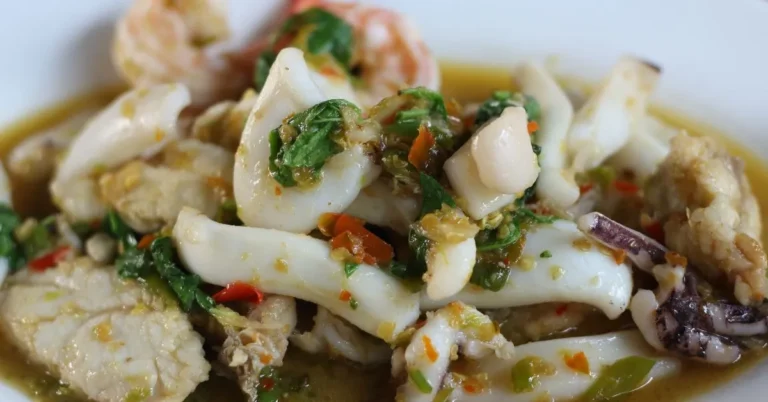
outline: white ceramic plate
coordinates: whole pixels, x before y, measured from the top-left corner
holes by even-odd
[[[768,54],[765,43],[768,33],[768,2],[761,0],[474,0],[375,0],[370,2],[401,10],[419,26],[427,42],[440,58],[496,65],[512,65],[521,59],[556,57],[559,72],[594,80],[604,75],[618,56],[627,53],[637,55],[660,64],[664,71],[655,101],[729,133],[761,156],[768,157]],[[39,0],[32,2],[7,1],[0,2],[0,81],[0,127],[43,106],[115,81],[116,77],[110,66],[109,47],[115,18],[130,4],[130,0]],[[236,32],[235,45],[258,31],[258,27],[275,15],[283,2],[279,0],[230,0],[232,22]],[[757,379],[768,375],[768,364],[764,364],[699,400],[765,400],[768,384]],[[26,402],[26,398],[0,384],[0,402]]]

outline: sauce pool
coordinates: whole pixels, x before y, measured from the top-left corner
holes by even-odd
[[[329,360],[323,356],[312,356],[292,349],[286,358],[285,365],[287,371],[307,377],[312,391],[308,400],[346,402],[373,401],[393,401],[394,387],[389,378],[389,368],[385,366],[363,368],[337,360]],[[676,377],[658,380],[631,395],[626,401],[637,402],[652,400],[676,401],[689,399],[731,379],[756,365],[766,353],[762,351],[748,354],[737,364],[726,368],[685,361],[682,374]],[[81,402],[85,401],[39,367],[30,363],[8,342],[0,330],[0,379],[11,383],[38,402]],[[488,97],[493,90],[504,89],[515,90],[515,82],[507,69],[480,67],[449,63],[442,63],[443,95],[465,102],[478,102]],[[4,160],[11,148],[26,137],[57,125],[79,110],[100,105],[105,105],[125,88],[110,88],[65,102],[22,120],[0,131],[0,153]],[[651,108],[653,113],[668,123],[688,130],[691,134],[715,137],[733,154],[744,160],[746,173],[762,211],[763,226],[765,226],[768,209],[768,165],[741,144],[704,126],[667,111]],[[24,183],[11,177],[15,205],[24,216],[42,216],[52,211],[46,183]],[[241,400],[235,383],[212,374],[212,379],[201,385],[187,401],[194,402],[211,402],[224,399],[234,401]],[[574,80],[568,80],[563,83],[569,87],[578,87],[580,91],[589,86]],[[594,326],[593,331],[605,327],[605,322]],[[588,332],[590,328],[580,328],[578,332]],[[762,244],[768,244],[765,231]]]

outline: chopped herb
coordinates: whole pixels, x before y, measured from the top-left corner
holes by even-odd
[[[496,292],[502,289],[507,282],[510,272],[510,268],[496,263],[487,263],[478,261],[474,266],[470,280],[470,283],[474,284],[488,290]]]
[[[436,394],[433,400],[433,402],[447,402],[453,391],[453,387],[447,387],[440,389]]]
[[[520,360],[513,366],[511,370],[512,388],[513,392],[518,393],[531,392],[540,385],[539,377],[548,376],[554,375],[556,370],[554,365],[537,356],[530,356]]]
[[[419,391],[425,394],[428,394],[432,392],[433,388],[422,372],[419,370],[411,370],[409,373],[409,377]]]
[[[123,278],[129,278],[136,279],[144,277],[152,272],[152,259],[149,254],[148,250],[135,248],[132,247],[125,250],[116,260],[116,265],[119,276]]]
[[[441,186],[439,182],[432,177],[424,173],[419,174],[421,188],[422,188],[423,199],[421,212],[421,216],[441,209],[443,204],[445,204],[451,207],[456,207],[456,203],[448,192]]]
[[[137,236],[130,227],[126,224],[115,210],[109,210],[103,222],[103,230],[114,238],[121,242],[124,248],[126,249],[137,246]]]
[[[170,237],[159,237],[153,241],[150,247],[150,251],[155,268],[162,279],[166,281],[179,299],[181,307],[185,311],[189,311],[194,303],[196,302],[203,307],[215,305],[215,302],[206,294],[199,289],[200,279],[197,275],[187,273],[180,269],[174,260],[175,258],[174,251]],[[210,302],[206,299],[211,299]]]
[[[307,377],[294,377],[285,375],[272,366],[264,366],[259,373],[259,380],[257,392],[259,402],[277,402],[281,401],[283,396],[288,393],[296,393],[308,389]]]
[[[271,175],[277,182],[286,187],[290,187],[302,184],[311,184],[320,178],[320,170],[328,159],[344,149],[337,141],[342,137],[348,123],[343,117],[344,109],[353,110],[358,118],[360,111],[356,106],[345,100],[337,99],[322,102],[289,118],[280,126],[271,131],[269,136],[270,150],[270,157],[269,170]]]
[[[215,219],[218,222],[230,225],[241,226],[243,223],[239,218],[237,214],[237,205],[234,199],[229,198],[223,201],[218,210]]]
[[[36,257],[53,248],[55,244],[55,240],[54,236],[56,215],[51,215],[37,223],[26,238],[21,243],[24,254],[28,260]]]
[[[548,250],[545,250],[540,253],[540,258],[550,258],[552,257],[552,253]]]
[[[655,364],[655,360],[650,359],[638,356],[631,356],[619,360],[604,369],[599,376],[578,400],[586,402],[611,401],[634,391],[643,385],[646,378]]]
[[[354,272],[358,269],[359,265],[359,264],[352,262],[345,262],[344,269],[345,274],[347,278],[351,277]]]
[[[550,224],[557,218],[550,216],[539,215],[526,208],[519,208],[509,212],[505,212],[505,221],[509,223],[504,223],[497,228],[490,230],[488,229],[480,231],[475,238],[478,251],[486,251],[503,248],[513,244],[520,240],[528,227],[537,224]]]
[[[95,231],[90,223],[86,222],[79,221],[79,222],[70,223],[70,227],[77,236],[82,240],[87,239]]]
[[[343,67],[346,71],[350,71],[354,41],[353,30],[349,24],[337,16],[321,8],[311,8],[307,10],[292,16],[284,23],[273,39],[269,48],[261,54],[257,61],[255,76],[255,82],[257,89],[261,90],[266,80],[269,70],[275,59],[277,54],[282,48],[290,46],[299,48],[313,55],[330,55],[334,61]]]
[[[355,310],[358,308],[359,304],[357,300],[353,298],[351,300],[350,298],[349,304],[351,309]]]
[[[506,107],[521,106],[525,109],[529,121],[533,121],[538,122],[541,114],[540,106],[537,101],[533,97],[519,93],[513,93],[509,91],[495,91],[490,98],[485,101],[480,107],[476,113],[474,125],[476,129],[491,120],[500,116]]]
[[[16,240],[14,233],[15,229],[20,225],[20,218],[7,204],[0,204],[0,257],[7,259],[10,272],[14,272],[22,267],[26,261],[22,248]]]

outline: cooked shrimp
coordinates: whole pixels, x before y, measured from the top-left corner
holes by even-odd
[[[117,24],[112,51],[113,62],[120,75],[134,86],[149,86],[163,83],[182,82],[190,88],[195,104],[203,104],[236,94],[247,85],[248,75],[210,57],[206,51],[207,46],[230,36],[224,0],[193,0],[189,1],[137,0]]]
[[[363,86],[357,90],[357,96],[364,106],[371,106],[383,98],[392,95],[400,88],[423,86],[433,90],[439,90],[440,82],[440,75],[437,62],[426,45],[417,29],[403,16],[393,11],[365,5],[330,2],[319,0],[297,0],[292,7],[292,12],[300,12],[313,7],[320,7],[344,19],[354,28],[356,43],[356,55],[362,75]]]

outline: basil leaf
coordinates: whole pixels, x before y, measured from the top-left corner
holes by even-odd
[[[605,368],[598,377],[579,399],[580,401],[589,402],[598,402],[615,400],[623,395],[630,393],[642,386],[646,378],[655,364],[655,360],[650,359],[638,356],[631,356],[616,361],[611,365]]]
[[[31,230],[29,234],[21,243],[24,254],[28,259],[32,259],[40,255],[54,247],[55,240],[53,237],[53,233],[56,216],[52,215],[41,221]]]
[[[456,203],[451,196],[436,179],[422,172],[420,172],[419,178],[423,196],[422,208],[420,217],[427,214],[441,209],[443,204],[445,204],[451,207],[456,207]]]
[[[109,210],[103,222],[103,230],[114,238],[121,242],[126,250],[131,247],[135,247],[137,244],[137,239],[135,234],[131,228],[126,224],[115,210]]]
[[[397,95],[406,95],[427,101],[428,109],[429,114],[436,114],[447,120],[447,109],[446,109],[443,96],[439,93],[424,87],[416,87],[400,90]]]
[[[529,121],[534,121],[538,122],[541,116],[540,105],[533,97],[519,93],[513,93],[509,91],[495,91],[490,98],[485,101],[479,108],[476,114],[474,124],[475,130],[487,122],[501,115],[504,109],[513,106],[522,106],[525,110]]]
[[[271,42],[269,48],[261,54],[257,61],[254,80],[258,90],[262,89],[271,66],[274,62],[277,54],[284,47],[291,46],[300,48],[306,52],[315,55],[328,54],[347,71],[351,70],[351,65],[354,42],[353,28],[347,22],[333,14],[321,8],[311,8],[289,18],[278,31]],[[299,43],[298,40],[305,40]]]
[[[129,278],[136,279],[145,277],[152,272],[153,266],[152,258],[146,250],[140,250],[134,247],[125,250],[116,260],[116,266],[119,276],[123,278]]]
[[[21,221],[18,215],[7,204],[0,204],[0,258],[4,258],[8,260],[8,264],[10,272],[14,272],[23,267],[26,261],[23,251],[21,247],[16,240],[14,232],[16,228],[20,225]]]
[[[481,262],[477,262],[473,268],[472,274],[469,282],[488,290],[496,292],[502,289],[506,285],[510,272],[510,268],[495,263]]]
[[[255,86],[258,90],[262,90],[268,76],[270,69],[272,65],[275,61],[277,56],[275,52],[270,50],[264,50],[257,59],[257,60],[254,72],[254,80]]]
[[[519,241],[527,228],[532,225],[549,224],[555,221],[557,218],[553,216],[549,216],[539,215],[527,208],[521,207],[511,212],[505,212],[505,220],[509,223],[504,223],[498,228],[490,230],[482,230],[476,235],[475,240],[478,251],[488,251],[503,248],[511,245]]]
[[[265,366],[260,371],[257,392],[259,402],[277,402],[282,401],[285,393],[297,393],[307,389],[309,385],[306,377],[289,376],[280,372],[277,368],[270,366]]]
[[[359,118],[360,111],[356,106],[348,101],[338,99],[325,101],[291,117],[280,126],[270,132],[270,162],[269,167],[270,173],[276,181],[286,187],[291,187],[299,184],[296,179],[297,173],[302,171],[310,173],[308,180],[314,180],[318,178],[322,167],[329,158],[342,151],[343,147],[337,143],[336,139],[342,137],[345,129],[345,122],[342,114],[345,109],[352,109]],[[286,142],[281,136],[281,132],[288,132],[296,134]]]
[[[200,278],[196,275],[186,273],[179,268],[174,261],[175,255],[170,237],[161,237],[154,240],[150,246],[150,251],[155,269],[163,280],[167,282],[180,301],[180,305],[184,311],[189,311],[194,303],[201,297],[198,293],[203,293],[199,288]]]

